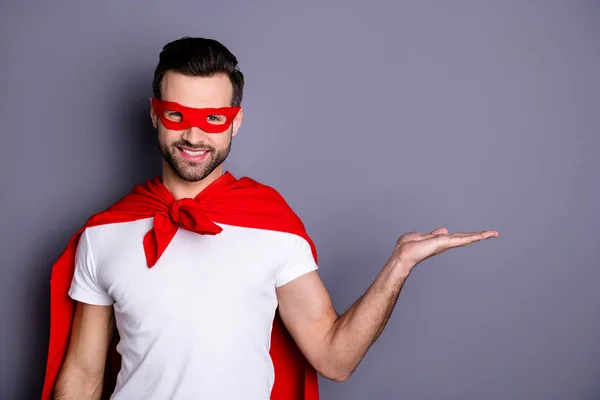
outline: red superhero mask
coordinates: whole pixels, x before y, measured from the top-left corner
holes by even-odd
[[[241,108],[240,106],[234,107],[208,108],[193,108],[184,106],[175,102],[160,100],[156,98],[151,98],[152,105],[162,123],[167,129],[174,130],[184,130],[195,126],[208,133],[220,133],[226,131],[231,125],[235,117]]]

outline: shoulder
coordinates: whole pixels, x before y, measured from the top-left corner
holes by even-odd
[[[90,224],[83,228],[82,235],[80,240],[85,239],[89,247],[93,248],[93,252],[98,256],[107,255],[112,253],[123,247],[129,247],[142,242],[147,231],[152,228],[153,222],[153,218],[143,218],[138,220],[122,222],[108,222],[104,223]]]
[[[276,230],[285,231],[294,235],[290,239],[292,244],[292,248],[305,247],[311,249],[316,259],[316,247],[312,239],[308,233],[306,227],[299,214],[293,208],[280,192],[273,187],[246,176],[238,180],[240,185],[254,188],[261,193],[261,198],[269,204],[264,208],[271,213],[278,215],[278,221]]]
[[[285,219],[289,222],[304,230],[304,225],[299,215],[280,191],[269,185],[247,176],[243,176],[236,181],[240,188],[246,188],[248,197],[248,198],[258,200],[263,203],[265,208],[279,214],[281,218]]]

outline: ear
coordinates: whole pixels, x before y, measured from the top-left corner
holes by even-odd
[[[237,114],[232,123],[232,136],[235,136],[241,125],[243,117],[243,107],[242,107]]]
[[[150,103],[150,115],[154,128],[156,129],[158,128],[157,123],[158,125],[157,121],[158,117],[156,112],[153,107],[152,102],[152,98],[149,99]]]

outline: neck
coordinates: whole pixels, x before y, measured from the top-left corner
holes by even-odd
[[[213,182],[223,174],[223,168],[221,164],[205,178],[196,182],[188,182],[182,179],[167,165],[163,161],[163,166],[162,181],[165,186],[177,201],[184,198],[194,198]]]

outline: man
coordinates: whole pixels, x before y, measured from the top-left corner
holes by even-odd
[[[222,169],[233,139],[242,124],[243,112],[241,105],[244,80],[234,56],[218,41],[200,38],[182,38],[164,46],[155,73],[149,114],[157,132],[163,167],[162,175],[134,188],[128,195],[107,210],[91,218],[75,236],[53,269],[50,351],[43,398],[70,399],[97,399],[110,396],[114,399],[257,399],[317,400],[316,372],[337,382],[348,379],[388,321],[405,279],[418,263],[445,250],[497,236],[497,231],[450,234],[442,228],[427,234],[411,233],[401,236],[383,268],[366,293],[343,315],[338,315],[318,274],[316,250],[300,221],[275,190],[248,178],[238,179]],[[115,327],[118,334],[118,375],[112,385],[106,371],[111,368],[107,360]]]

